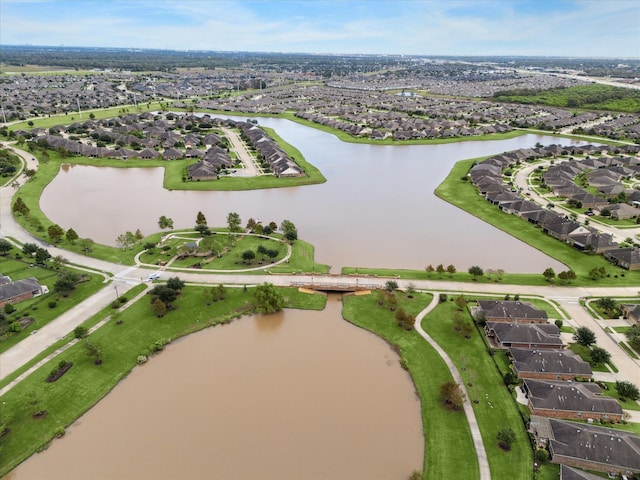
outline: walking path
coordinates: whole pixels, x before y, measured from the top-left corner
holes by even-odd
[[[42,359],[17,377],[0,390],[0,396],[6,393],[36,370],[80,341],[81,340],[76,338],[67,343]],[[120,307],[119,311],[124,310],[133,304],[147,294],[148,286],[145,290],[132,299],[130,300]],[[100,328],[105,324],[114,316],[109,315],[88,330],[89,335]]]
[[[444,361],[458,386],[463,391],[465,398],[469,398],[466,389],[465,384],[458,370],[453,362],[446,352],[427,334],[421,326],[422,319],[437,306],[439,299],[439,292],[433,292],[433,298],[431,303],[416,316],[414,327],[419,334],[434,348]],[[478,462],[480,473],[480,480],[491,480],[491,474],[487,456],[480,430],[472,405],[468,401],[463,403],[464,411],[470,428]]]

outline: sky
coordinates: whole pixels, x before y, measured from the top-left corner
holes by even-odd
[[[0,45],[27,45],[73,46],[257,52],[418,55],[509,55],[640,58],[640,0],[234,0],[0,0]]]

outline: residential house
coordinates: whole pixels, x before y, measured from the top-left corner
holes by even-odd
[[[602,480],[602,477],[597,475],[570,467],[565,465],[561,465],[560,480]]]
[[[548,442],[551,462],[616,475],[631,475],[640,471],[640,436],[634,433],[577,422],[548,418],[550,435]]]
[[[533,415],[557,418],[581,420],[602,420],[618,422],[623,419],[623,412],[619,403],[613,398],[600,395],[601,389],[596,383],[546,381],[526,379],[524,383],[525,392],[529,402],[528,405]]]
[[[543,310],[535,307],[529,302],[498,300],[478,300],[478,309],[475,316],[482,318],[488,322],[533,323],[533,322],[542,323],[546,323],[548,319],[547,313]]]
[[[512,348],[562,349],[564,344],[560,337],[560,330],[555,324],[525,323],[487,322],[485,326],[485,330],[488,340],[497,348],[505,349]]]
[[[518,378],[544,379],[555,380],[573,380],[577,378],[591,378],[593,374],[590,365],[573,352],[568,350],[535,349],[523,348],[510,348],[509,352],[512,358],[512,365],[517,374]]]
[[[47,287],[40,285],[39,281],[34,277],[30,277],[25,279],[0,284],[0,307],[1,307],[9,303],[14,304],[49,292],[48,291]]]
[[[635,322],[636,325],[640,326],[640,304],[622,304],[621,307],[623,317]]]
[[[629,270],[635,270],[640,269],[640,251],[635,247],[629,247],[627,248],[620,248],[607,251],[603,254],[609,261],[616,265]]]

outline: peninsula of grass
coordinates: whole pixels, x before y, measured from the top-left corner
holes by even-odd
[[[463,333],[455,330],[453,319],[458,308],[454,302],[445,302],[440,304],[422,320],[422,327],[448,354],[454,362],[465,382],[468,395],[467,401],[471,402],[479,425],[493,478],[503,478],[528,480],[532,478],[532,467],[533,462],[531,445],[516,403],[504,383],[496,364],[488,353],[478,328],[474,328],[470,338],[466,338]],[[501,449],[496,438],[499,430],[510,427],[516,434],[516,439],[508,453]],[[465,321],[471,322],[469,315],[465,312]]]
[[[225,323],[252,311],[252,289],[227,288],[225,300],[206,306],[201,287],[186,287],[175,304],[175,308],[159,319],[151,310],[149,300],[146,296],[118,314],[119,323],[111,319],[105,325],[89,336],[89,340],[102,346],[103,363],[97,366],[85,351],[84,342],[79,342],[23,380],[0,398],[3,418],[11,431],[0,438],[0,478],[35,452],[45,448],[50,441],[100,400],[137,365],[139,355],[149,356],[149,361],[153,361],[153,352],[172,340],[208,327]],[[323,295],[302,293],[295,289],[280,289],[283,293],[287,307],[322,310],[327,298]],[[56,368],[61,360],[72,362],[74,366],[55,383],[46,383],[45,379],[51,370]],[[32,418],[34,410],[47,410],[47,415],[40,419]]]
[[[326,179],[318,169],[306,160],[300,151],[292,145],[286,142],[272,129],[260,126],[270,136],[306,174],[301,177],[280,178],[270,174],[251,177],[221,176],[218,180],[200,181],[183,180],[187,166],[196,162],[192,160],[161,161],[164,168],[164,188],[171,190],[226,191],[254,190],[261,189],[291,187],[325,183]]]
[[[462,411],[453,411],[447,408],[439,397],[439,389],[442,384],[453,379],[444,362],[434,349],[415,331],[406,331],[398,327],[392,311],[377,305],[377,295],[348,295],[343,297],[343,317],[351,323],[377,334],[390,343],[399,354],[404,365],[408,368],[421,401],[421,406],[425,445],[423,479],[447,478],[454,471],[463,479],[479,479],[479,468],[474,455],[468,452],[474,452],[474,447],[466,417]],[[428,294],[415,294],[412,299],[398,292],[398,307],[403,308],[408,314],[415,315],[430,303],[432,296]]]
[[[580,252],[566,243],[558,240],[546,234],[539,228],[517,216],[508,214],[501,211],[478,194],[476,187],[469,182],[466,176],[472,166],[486,157],[458,161],[447,177],[437,188],[435,192],[438,197],[458,207],[550,256],[565,265],[576,273],[577,279],[571,282],[570,286],[612,286],[637,285],[640,281],[640,271],[628,271],[619,267],[611,265],[602,255],[592,255]],[[589,270],[604,267],[608,275],[605,279],[594,280],[589,277]],[[506,283],[516,279],[518,275],[503,276]],[[539,278],[546,267],[542,266]],[[541,284],[539,279],[535,284]]]

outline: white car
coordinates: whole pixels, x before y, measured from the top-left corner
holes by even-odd
[[[149,275],[148,274],[147,281],[152,281],[156,279],[160,278],[161,274],[160,272],[156,272]]]

